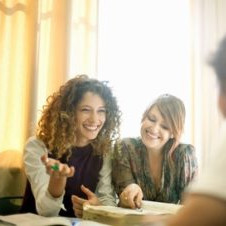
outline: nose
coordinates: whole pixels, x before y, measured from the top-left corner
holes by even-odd
[[[158,131],[159,127],[160,126],[156,123],[155,123],[151,125],[152,131],[154,132]]]
[[[97,122],[98,120],[98,116],[97,112],[93,111],[92,111],[90,115],[89,120],[92,122]]]

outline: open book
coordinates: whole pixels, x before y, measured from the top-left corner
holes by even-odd
[[[150,216],[175,214],[182,206],[182,205],[177,204],[165,203],[149,201],[144,201],[143,200],[141,209],[130,209],[118,207],[110,206],[94,206],[88,205],[84,206],[83,211],[83,219],[96,221],[98,222],[107,223],[111,225],[135,225],[142,221],[145,215],[146,216]]]
[[[48,226],[55,225],[70,226],[72,225],[70,220],[66,218],[62,217],[45,217],[30,213],[25,213],[27,214],[17,214],[4,216],[0,216],[0,226],[4,225],[5,226]]]

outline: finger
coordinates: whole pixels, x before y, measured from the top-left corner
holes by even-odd
[[[47,164],[49,160],[47,154],[45,154],[41,156],[41,161],[45,164]]]
[[[120,203],[122,203],[125,207],[125,205],[127,202],[128,198],[125,192],[122,192],[119,197],[120,201]]]
[[[134,204],[132,202],[131,196],[130,198],[129,195],[127,192],[122,192],[120,196],[120,202],[122,207],[133,208]]]
[[[80,203],[78,204],[83,205],[84,202],[88,200],[86,200],[81,198],[75,195],[74,196],[73,194],[72,199],[73,204]]]
[[[91,205],[91,204],[88,200],[83,203],[83,207],[86,205]]]
[[[127,202],[129,206],[133,209],[136,208],[136,201],[135,203],[138,193],[140,192],[134,191],[130,190],[132,191],[127,192],[127,200],[128,198]]]
[[[68,177],[72,177],[74,175],[75,171],[75,170],[74,166],[71,166],[70,169],[71,170],[68,176]]]
[[[77,217],[82,218],[83,214],[83,209],[80,209],[74,208],[74,212]]]
[[[87,196],[88,200],[94,197],[96,197],[96,195],[86,187],[83,185],[81,185],[81,189]]]
[[[83,205],[82,205],[79,203],[74,203],[73,207],[76,209],[82,210],[83,209]]]
[[[129,195],[131,196],[128,196],[128,198],[127,203],[130,208],[135,209],[136,207],[135,201],[133,196]]]
[[[66,164],[61,164],[60,167],[60,174],[61,176],[65,176],[69,177],[71,174],[71,168],[68,168],[70,167]]]
[[[54,176],[59,177],[60,175],[60,162],[58,160],[50,159],[49,160],[46,164],[46,166],[47,172],[51,175],[53,174]]]
[[[143,193],[142,192],[138,192],[137,196],[135,198],[135,203],[137,208],[141,208],[141,202],[143,197]]]

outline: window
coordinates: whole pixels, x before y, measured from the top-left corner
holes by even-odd
[[[167,93],[175,95],[184,101],[187,112],[183,142],[191,143],[191,84],[189,68],[190,62],[189,47],[190,43],[189,36],[189,4],[188,0],[172,0],[170,1],[164,0],[99,0],[98,51],[98,73],[99,79],[109,81],[119,102],[120,107],[123,113],[123,118],[121,130],[122,137],[133,136],[139,136],[140,128],[140,122],[142,114],[151,101],[158,97],[160,94]]]

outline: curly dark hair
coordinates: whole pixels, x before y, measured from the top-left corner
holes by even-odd
[[[86,75],[78,75],[70,80],[64,85],[61,86],[59,90],[51,95],[47,99],[47,104],[43,106],[42,115],[38,123],[38,126],[36,134],[37,138],[43,141],[49,151],[53,153],[56,158],[60,158],[64,155],[68,158],[71,153],[71,148],[75,146],[76,142],[76,134],[75,130],[76,126],[75,114],[75,110],[86,92],[91,92],[100,96],[104,100],[106,109],[106,120],[96,139],[94,139],[91,143],[94,149],[94,154],[100,155],[104,155],[112,148],[113,142],[119,139],[119,132],[121,113],[118,106],[116,98],[113,95],[111,90],[106,81],[99,81],[99,80],[90,78]]]

